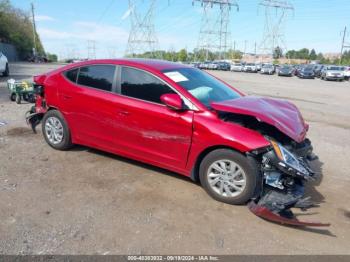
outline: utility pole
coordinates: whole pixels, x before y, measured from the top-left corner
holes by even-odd
[[[33,31],[33,56],[35,57],[37,53],[36,36],[36,30],[35,15],[35,11],[34,4],[32,1],[31,6],[32,19]]]
[[[196,2],[200,2],[203,11],[201,21],[201,25],[199,34],[197,47],[200,52],[206,52],[206,59],[208,60],[209,56],[209,52],[213,53],[218,55],[220,59],[224,59],[226,55],[228,50],[232,47],[230,27],[230,19],[231,9],[234,5],[238,12],[239,7],[236,0],[192,0],[193,6]]]
[[[254,55],[256,58],[257,54],[257,44],[255,41],[254,48]]]
[[[158,45],[158,39],[156,35],[154,21],[154,16],[156,4],[156,0],[150,0],[147,10],[145,14],[141,15],[137,7],[141,5],[137,5],[138,0],[129,0],[129,6],[131,27],[126,51],[125,52],[125,56],[133,57],[139,54],[149,52],[153,58],[157,58],[155,52]]]
[[[262,41],[259,48],[261,53],[264,54],[273,55],[274,50],[277,46],[284,50],[288,50],[285,43],[284,28],[283,28],[287,17],[288,11],[294,12],[294,8],[292,4],[289,3],[289,1],[281,0],[260,0],[259,6],[264,7],[265,11],[265,17],[264,32]]]
[[[234,41],[233,46],[233,50],[236,51],[236,41]]]
[[[340,56],[339,65],[341,65],[343,56],[343,52],[345,48],[350,48],[350,45],[346,43],[345,42],[346,37],[347,33],[347,27],[345,26],[344,30],[341,32],[343,33],[342,40],[341,49]]]
[[[246,39],[244,42],[244,55],[246,55],[247,41]]]

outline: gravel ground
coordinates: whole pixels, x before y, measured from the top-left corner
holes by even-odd
[[[55,151],[46,144],[40,132],[36,136],[24,122],[24,113],[32,106],[28,104],[19,105],[9,101],[4,78],[0,78],[0,122],[7,122],[0,130],[0,254],[233,254],[350,254],[350,177],[348,172],[350,155],[350,82],[329,82],[253,74],[224,72],[211,72],[247,93],[288,99],[298,105],[310,126],[309,136],[321,160],[313,164],[323,175],[321,181],[307,190],[311,196],[322,203],[307,216],[300,212],[300,218],[333,223],[329,229],[303,229],[283,226],[267,222],[251,214],[245,206],[232,206],[214,201],[199,186],[188,179],[167,171],[92,149],[78,146],[67,152]],[[33,75],[48,71],[62,65],[39,65],[16,63],[9,66],[14,79],[28,79]]]

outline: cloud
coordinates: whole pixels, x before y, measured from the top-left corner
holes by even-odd
[[[96,50],[98,58],[107,57],[111,57],[111,54],[117,52],[118,56],[122,56],[127,42],[129,33],[121,27],[117,26],[86,21],[77,21],[70,24],[65,30],[48,27],[38,26],[38,32],[43,42],[45,49],[49,52],[59,54],[66,57],[72,55],[72,53],[79,56],[86,57],[87,53],[88,40],[96,40]]]
[[[52,17],[45,15],[37,15],[35,16],[35,20],[36,22],[49,21],[54,21],[57,20]]]

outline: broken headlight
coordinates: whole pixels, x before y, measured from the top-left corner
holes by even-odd
[[[298,158],[292,153],[280,144],[273,141],[271,141],[271,144],[274,150],[275,154],[278,159],[279,160],[277,164],[279,168],[288,173],[292,175],[296,175],[304,177],[306,179],[308,179],[310,175],[310,170],[303,164],[303,160]]]

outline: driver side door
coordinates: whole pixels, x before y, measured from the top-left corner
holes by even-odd
[[[115,138],[119,141],[116,143],[128,149],[128,153],[133,155],[140,159],[159,166],[180,170],[185,168],[192,140],[193,111],[189,110],[179,111],[172,110],[165,106],[160,100],[160,95],[171,93],[177,93],[175,90],[162,80],[149,72],[135,68],[123,66],[121,70],[118,92],[120,96],[116,108],[118,111],[118,122],[121,127],[120,134]]]

